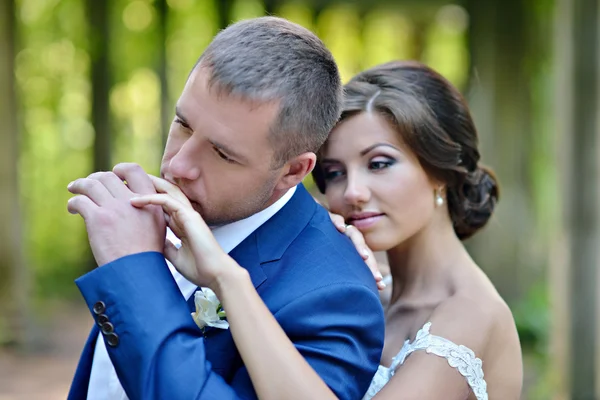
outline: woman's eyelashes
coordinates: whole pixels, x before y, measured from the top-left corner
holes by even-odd
[[[342,168],[338,167],[325,167],[324,170],[324,177],[326,181],[332,181],[339,178],[343,175],[344,172]]]
[[[371,159],[367,162],[366,169],[372,172],[381,172],[392,166],[397,163],[397,160],[391,157],[383,156],[378,156]],[[327,165],[323,167],[325,181],[334,181],[342,179],[346,175],[346,171],[342,164],[338,164],[332,165]]]
[[[389,157],[378,156],[370,160],[368,168],[373,171],[379,171],[390,167],[394,165],[397,161],[393,158]]]

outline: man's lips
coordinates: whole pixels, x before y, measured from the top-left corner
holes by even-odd
[[[201,214],[202,208],[199,203],[195,202],[196,201],[189,200],[192,207],[195,211]]]

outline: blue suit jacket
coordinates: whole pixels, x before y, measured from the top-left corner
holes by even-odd
[[[248,270],[255,288],[296,347],[340,399],[360,399],[367,389],[379,363],[384,340],[384,316],[372,275],[350,241],[335,229],[326,211],[318,205],[300,184],[292,199],[275,215],[234,249],[230,254],[239,264]],[[79,278],[76,282],[97,323],[93,329],[83,351],[69,395],[69,399],[86,399],[98,325],[109,321],[111,325],[103,335],[109,355],[129,399],[183,399],[256,399],[251,381],[228,330],[210,328],[203,334],[193,321],[189,313],[194,310],[193,297],[186,303],[172,277],[161,253],[149,252],[127,256],[100,267]]]

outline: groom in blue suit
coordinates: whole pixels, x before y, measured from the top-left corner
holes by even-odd
[[[300,182],[315,166],[316,153],[340,115],[341,90],[339,75],[333,58],[322,42],[306,29],[279,18],[265,17],[236,23],[217,35],[192,70],[178,103],[161,165],[161,176],[179,186],[210,227],[220,246],[248,271],[258,293],[303,356],[340,399],[360,399],[366,391],[379,363],[384,337],[384,318],[373,277],[350,241],[334,228],[326,211],[316,203]],[[167,264],[162,253],[166,231],[165,218],[160,207],[133,208],[128,200],[135,195],[155,193],[152,183],[140,166],[120,163],[112,172],[100,172],[70,183],[69,190],[76,195],[69,200],[68,210],[84,217],[91,247],[99,267],[76,281],[96,322],[83,351],[68,399],[256,399],[251,380],[228,330],[215,328],[199,329],[189,314],[194,310],[193,293],[199,289]]]

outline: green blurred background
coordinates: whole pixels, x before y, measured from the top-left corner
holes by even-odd
[[[0,209],[3,225],[0,234],[0,399],[33,398],[64,398],[84,338],[91,323],[72,280],[94,267],[81,218],[66,213],[67,184],[74,179],[127,160],[139,163],[149,172],[157,174],[166,133],[176,101],[191,67],[216,32],[234,20],[269,14],[283,16],[316,32],[333,52],[345,81],[365,68],[394,59],[419,59],[441,72],[467,96],[479,130],[484,163],[496,170],[503,189],[497,215],[486,230],[468,243],[468,248],[513,310],[522,343],[526,370],[523,399],[595,399],[598,373],[596,283],[598,224],[596,155],[598,127],[598,35],[599,9],[597,0],[403,0],[326,1],[311,0],[0,0],[0,155],[1,163]]]

